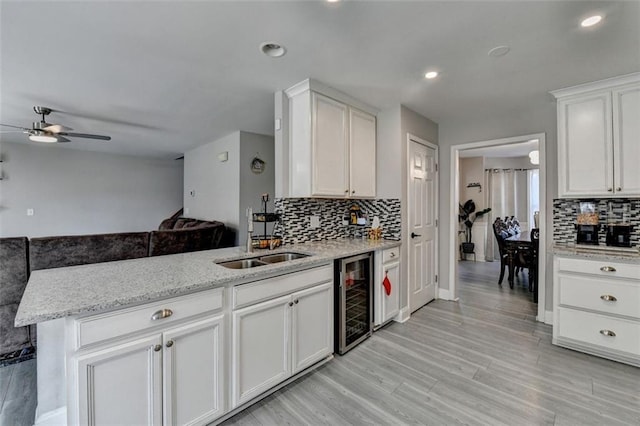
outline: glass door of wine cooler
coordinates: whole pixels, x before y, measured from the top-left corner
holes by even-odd
[[[336,337],[338,338],[336,350],[339,354],[343,354],[371,335],[372,327],[372,258],[370,253],[345,259],[339,260],[336,270],[339,271],[337,293],[337,330]]]

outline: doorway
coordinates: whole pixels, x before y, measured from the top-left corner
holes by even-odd
[[[480,189],[478,185],[486,187],[484,180],[475,182],[461,182],[460,170],[461,162],[461,151],[489,149],[500,146],[509,149],[526,142],[537,140],[539,161],[539,185],[540,191],[539,200],[539,209],[538,226],[541,230],[540,235],[538,271],[538,290],[537,321],[546,322],[545,301],[546,245],[549,240],[548,230],[546,227],[545,214],[547,210],[545,197],[546,179],[545,152],[545,133],[539,133],[508,138],[489,140],[455,145],[451,146],[451,173],[452,191],[451,204],[449,209],[451,217],[456,219],[460,213],[460,204],[466,202],[461,197],[461,183],[465,188],[468,183]],[[458,268],[458,259],[461,255],[458,242],[459,241],[457,220],[453,219],[449,237],[452,242],[449,257],[449,276],[453,278],[450,284],[450,288],[453,300],[458,297],[458,290],[457,285],[460,279],[460,272]],[[492,223],[485,223],[484,235],[486,240],[493,237]],[[528,213],[523,215],[529,229],[535,226]],[[524,199],[524,205],[530,207],[531,203],[530,199]],[[508,284],[506,279],[501,286],[508,288]],[[498,287],[498,277],[496,276],[494,285]],[[525,180],[528,181],[529,177],[525,174]],[[482,257],[486,255],[483,250]]]
[[[437,190],[438,186],[437,173],[437,166],[438,150],[437,145],[408,134],[408,167],[407,186],[408,196],[407,211],[408,224],[407,231],[408,235],[406,241],[408,241],[409,304],[410,312],[413,312],[435,298],[437,291],[437,221],[438,203]]]

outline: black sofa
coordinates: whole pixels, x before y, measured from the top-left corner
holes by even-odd
[[[44,237],[28,239],[24,237],[8,238],[0,238],[0,361],[3,355],[10,354],[35,344],[35,326],[14,328],[14,319],[31,271],[138,258],[212,249],[224,247],[228,231],[222,222],[173,217],[163,221],[157,231]]]

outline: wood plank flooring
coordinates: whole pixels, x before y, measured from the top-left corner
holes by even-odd
[[[459,302],[435,301],[417,311],[406,324],[391,323],[343,357],[339,356],[313,373],[291,384],[225,422],[225,425],[357,425],[370,424],[389,425],[414,424],[522,425],[640,425],[640,369],[551,345],[551,327],[535,322],[536,308],[527,289],[526,274],[519,277],[512,291],[506,283],[501,287],[497,286],[498,266],[494,263],[460,262]],[[0,368],[0,425],[30,425],[33,421],[36,401],[35,360]]]
[[[379,331],[345,356],[340,356],[311,374],[293,383],[227,421],[223,425],[351,425],[374,424],[387,425],[410,424],[528,425],[640,425],[640,369],[551,345],[551,326],[535,322],[537,305],[532,303],[525,272],[516,279],[513,291],[506,282],[498,287],[499,263],[459,262],[459,303],[435,301],[417,311],[406,324],[393,323]]]

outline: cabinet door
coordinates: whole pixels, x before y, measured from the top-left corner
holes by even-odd
[[[161,347],[161,336],[157,334],[120,345],[82,355],[77,357],[78,399],[78,423],[82,425],[130,424],[141,425],[162,425],[162,398],[161,351],[153,350]]]
[[[164,417],[164,425],[187,425],[208,423],[223,414],[222,343],[222,332],[223,316],[219,315],[167,330],[163,335]]]
[[[349,141],[350,151],[349,155],[350,163],[350,197],[375,197],[376,193],[376,117],[355,109],[349,108]]]
[[[611,93],[607,92],[598,94],[582,96],[558,101],[558,167],[559,197],[584,196],[611,196],[613,191],[613,162],[611,100]]]
[[[382,322],[386,322],[398,314],[399,310],[400,274],[400,263],[397,262],[384,264],[382,268],[382,276],[380,280],[381,287],[385,276],[388,278],[391,284],[391,291],[388,295],[384,289],[384,288],[377,294],[381,294],[382,300],[378,305],[381,309],[381,314]]]
[[[276,385],[290,376],[290,326],[292,305],[291,296],[287,295],[282,297],[247,307],[233,312],[232,341],[232,409]]]
[[[312,93],[312,196],[326,196],[345,197],[348,192],[348,177],[347,110],[346,105],[324,96],[316,93]]]
[[[640,159],[640,86],[627,88],[613,91],[614,156],[615,190],[616,195],[631,196],[640,195],[640,167],[638,167],[638,159]]]
[[[333,353],[334,342],[333,337],[333,306],[334,300],[333,283],[329,282],[300,292],[294,293],[292,297],[294,305],[292,327],[292,349],[293,375]]]

